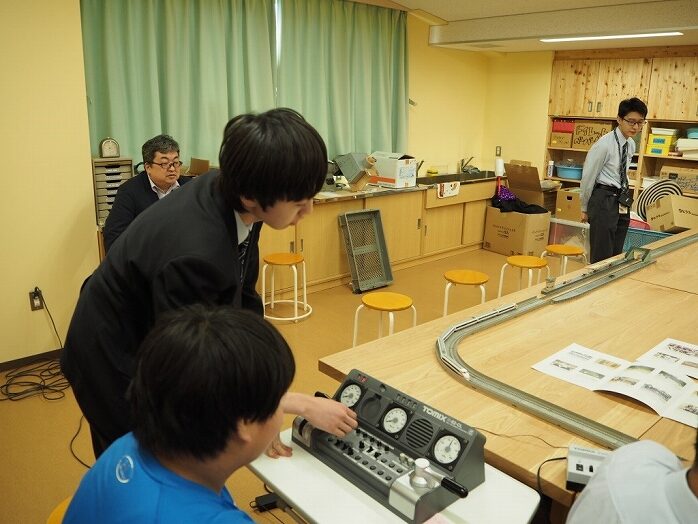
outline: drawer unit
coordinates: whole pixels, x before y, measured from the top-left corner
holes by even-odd
[[[95,194],[95,204],[97,224],[101,227],[104,223],[114,201],[115,196],[120,185],[133,176],[133,164],[131,158],[94,158],[92,162],[93,182]]]

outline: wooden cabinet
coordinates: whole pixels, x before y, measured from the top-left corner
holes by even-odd
[[[461,245],[463,222],[463,204],[456,204],[452,205],[425,209],[423,228],[423,254],[428,254],[440,252],[459,247]]]
[[[648,119],[678,120],[698,120],[698,57],[674,57],[672,58],[654,58],[652,62],[652,77],[648,99]]]
[[[646,101],[649,92],[651,69],[650,59],[619,59],[593,60],[588,59],[568,60],[557,60],[553,63],[549,104],[549,114],[561,116],[616,117],[619,102],[623,99],[636,96]]]
[[[411,192],[369,198],[365,200],[365,209],[380,209],[382,227],[391,264],[419,257],[421,252],[421,233],[423,202],[424,191],[415,191]]]
[[[462,238],[461,243],[465,246],[471,246],[479,244],[483,242],[484,234],[486,209],[490,200],[480,200],[478,201],[468,202],[464,204],[462,232]]]

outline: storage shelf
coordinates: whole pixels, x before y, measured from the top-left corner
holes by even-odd
[[[698,162],[698,159],[694,158],[689,158],[674,156],[647,154],[642,155],[646,158],[658,158],[668,160],[686,161],[691,162]]]
[[[550,179],[557,181],[559,181],[565,183],[577,184],[581,184],[581,180],[575,179],[571,179],[554,176]]]

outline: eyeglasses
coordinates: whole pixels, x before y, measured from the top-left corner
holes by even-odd
[[[632,127],[638,126],[642,127],[646,124],[645,120],[638,120],[640,121],[625,119],[627,118],[622,118],[622,120]]]
[[[172,166],[176,169],[182,166],[184,162],[180,161],[175,161],[171,162],[167,162],[159,163],[150,162],[151,165],[156,165],[160,167],[165,170],[169,170]]]

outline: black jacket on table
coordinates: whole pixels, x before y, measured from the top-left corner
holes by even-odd
[[[112,246],[106,257],[83,286],[70,324],[61,358],[61,366],[89,423],[105,435],[115,438],[130,431],[129,408],[125,398],[127,388],[135,371],[135,357],[137,349],[159,315],[166,311],[194,303],[225,305],[252,310],[261,315],[263,311],[261,299],[255,289],[259,268],[258,240],[262,222],[256,223],[252,229],[243,266],[239,260],[236,221],[233,210],[225,204],[218,188],[218,170],[200,176],[141,213]]]
[[[103,232],[105,251],[108,251],[113,243],[136,217],[147,208],[159,200],[157,195],[152,189],[147,173],[144,171],[119,186],[114,202],[105,222]],[[191,177],[180,176],[178,180],[180,186],[190,181]]]

